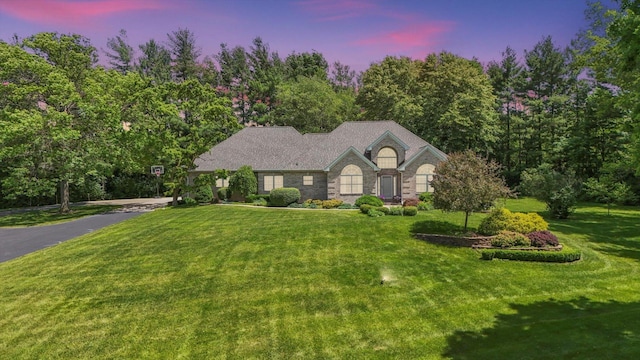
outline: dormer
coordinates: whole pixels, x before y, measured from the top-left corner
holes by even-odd
[[[409,148],[407,145],[392,133],[387,130],[377,139],[366,148],[366,152],[370,153],[370,159],[380,168],[391,168],[395,169],[405,161],[405,156],[406,152]]]

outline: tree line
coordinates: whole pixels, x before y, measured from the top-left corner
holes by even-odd
[[[44,33],[0,43],[0,105],[1,109],[0,152],[0,199],[3,207],[85,197],[151,195],[155,186],[147,170],[151,164],[166,165],[165,188],[176,197],[185,189],[186,172],[198,155],[246,125],[290,125],[302,132],[329,132],[346,120],[394,120],[448,153],[471,150],[501,164],[507,183],[515,188],[525,175],[552,171],[571,177],[577,185],[585,184],[594,200],[602,198],[595,189],[618,189],[621,201],[637,204],[640,187],[637,174],[640,136],[637,80],[640,46],[632,31],[639,20],[638,1],[619,0],[615,9],[605,9],[598,1],[589,5],[586,15],[592,26],[578,33],[570,46],[560,49],[550,36],[543,37],[533,48],[519,55],[508,45],[499,60],[484,64],[446,52],[431,54],[422,60],[389,56],[359,74],[338,61],[330,65],[319,51],[295,53],[282,57],[258,36],[248,48],[221,43],[218,53],[203,57],[196,35],[188,29],[173,30],[162,43],[152,39],[134,49],[124,29],[107,41],[107,48],[101,50],[108,64],[98,65],[99,51],[83,36],[75,34]]]

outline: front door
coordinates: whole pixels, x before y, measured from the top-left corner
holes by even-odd
[[[384,199],[386,201],[390,201],[393,199],[394,193],[394,180],[393,176],[389,175],[382,175],[380,178],[380,194]]]

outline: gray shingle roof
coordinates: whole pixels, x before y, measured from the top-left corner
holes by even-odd
[[[317,134],[313,133],[303,135],[291,127],[247,127],[214,147],[209,151],[201,155],[195,162],[196,171],[212,171],[219,169],[235,170],[244,165],[249,165],[256,171],[281,171],[285,170],[316,171],[321,171],[351,146],[364,154],[367,147],[380,138],[385,132],[389,131],[408,146],[405,159],[408,160],[429,144],[416,135],[393,121],[358,121],[344,123],[330,133]],[[436,149],[442,157],[447,155]]]

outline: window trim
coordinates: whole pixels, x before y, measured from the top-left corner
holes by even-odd
[[[350,164],[345,166],[342,170],[340,174],[340,195],[356,195],[363,194],[364,185],[364,181],[362,169],[358,166],[354,164]],[[353,170],[357,169],[357,173],[345,173],[346,169]],[[348,190],[345,189],[348,187]]]
[[[284,186],[284,180],[283,175],[263,175],[263,189],[265,192],[269,192],[275,188],[279,188]],[[276,178],[281,178],[280,183],[283,185],[276,187]],[[271,186],[269,187],[269,189],[267,185]]]
[[[303,175],[303,179],[302,184],[304,186],[313,186],[314,184],[314,176],[312,175]]]

